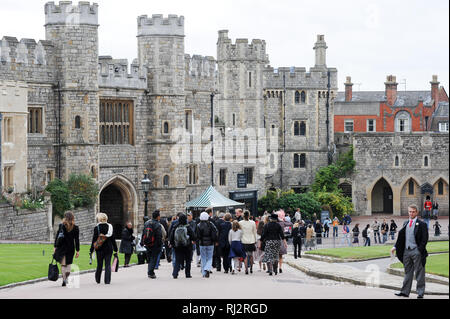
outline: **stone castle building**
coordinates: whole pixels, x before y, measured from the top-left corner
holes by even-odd
[[[146,170],[151,181],[148,210],[160,209],[163,215],[171,215],[184,210],[184,204],[197,196],[212,183],[222,195],[239,194],[236,200],[250,203],[255,195],[262,196],[269,187],[293,188],[298,191],[312,183],[317,168],[327,164],[330,144],[333,140],[333,101],[337,91],[337,70],[326,66],[326,45],[323,34],[318,36],[314,48],[317,57],[313,68],[287,67],[275,69],[270,66],[265,40],[238,39],[233,43],[225,29],[218,32],[217,57],[185,54],[184,16],[138,16],[138,56],[129,66],[127,60],[98,55],[98,5],[87,2],[76,4],[66,1],[58,4],[49,1],[45,6],[46,40],[20,39],[4,36],[0,43],[0,92],[4,91],[14,99],[14,89],[21,98],[12,105],[0,99],[0,109],[3,114],[3,127],[6,118],[10,119],[9,143],[26,151],[26,164],[11,159],[6,146],[1,142],[5,158],[2,162],[2,178],[17,192],[32,188],[42,189],[54,178],[66,179],[72,173],[92,174],[101,188],[96,209],[107,213],[118,235],[125,221],[130,220],[135,226],[142,223],[144,208],[141,181]],[[237,189],[237,176],[245,173],[247,189]],[[211,121],[214,126],[214,161],[211,163]],[[17,119],[6,114],[16,112],[17,107]]]
[[[444,88],[440,87],[436,75],[432,76],[431,89],[422,91],[397,91],[396,76],[389,75],[385,83],[385,91],[353,92],[351,78],[347,77],[345,92],[339,92],[335,101],[334,117],[335,127],[335,142],[339,150],[344,150],[353,144],[356,173],[347,181],[342,181],[341,188],[351,196],[356,211],[363,215],[378,213],[398,215],[407,215],[407,205],[415,204],[422,209],[427,195],[435,203],[439,203],[439,215],[449,215],[449,130],[449,108],[448,97]]]

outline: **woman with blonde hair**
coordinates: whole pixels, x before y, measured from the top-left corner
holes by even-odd
[[[67,278],[69,277],[71,270],[71,265],[73,262],[73,257],[78,258],[80,249],[79,234],[79,228],[75,224],[75,218],[73,212],[67,212],[64,214],[64,218],[59,226],[57,235],[55,239],[54,247],[54,257],[61,265],[62,278],[63,280],[62,286],[67,286]],[[76,255],[74,254],[76,249]]]
[[[243,232],[242,234],[241,226],[236,219],[232,224],[232,229],[230,229],[228,238],[230,245],[230,252],[229,257],[234,260],[234,265],[232,271],[233,275],[237,266],[239,273],[241,270],[241,263],[240,259],[246,259],[246,254],[243,248],[242,241],[241,243]]]
[[[108,219],[107,215],[103,213],[99,213],[97,216],[98,225],[95,227],[90,250],[91,256],[94,250],[94,245],[99,237],[104,237],[104,241],[102,245],[96,250],[97,264],[97,268],[95,274],[95,280],[99,285],[103,268],[103,262],[105,265],[105,271],[104,280],[105,284],[110,284],[111,278],[111,261],[113,249],[116,257],[118,249],[116,242],[114,238],[113,231],[113,227],[111,224],[107,223]]]

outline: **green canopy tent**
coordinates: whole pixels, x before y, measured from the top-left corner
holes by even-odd
[[[209,186],[207,190],[206,190],[198,197],[190,201],[185,204],[187,210],[191,210],[196,212],[203,211],[207,208],[212,208],[214,212],[219,211],[221,209],[227,209],[244,208],[246,204],[237,202],[226,197],[219,193],[213,186]]]

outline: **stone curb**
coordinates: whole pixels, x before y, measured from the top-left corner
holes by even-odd
[[[46,277],[41,277],[43,278],[34,279],[22,282],[14,283],[9,284],[4,286],[0,286],[0,290],[11,288],[14,288],[20,286],[29,285],[34,284],[40,282],[48,281],[48,278]],[[89,273],[93,273],[97,270],[95,269],[91,269],[89,270],[84,270],[79,272],[78,274],[80,275]],[[132,266],[138,265],[139,264],[130,264],[130,268]],[[62,277],[61,273],[58,278],[58,279],[62,278]],[[119,269],[123,268],[123,266],[119,266]],[[105,269],[101,270],[104,271],[104,270]]]
[[[289,261],[285,261],[288,265],[301,271],[308,275],[322,279],[326,279],[341,282],[347,282],[355,285],[366,286],[368,285],[363,281],[341,276],[323,273],[309,269],[309,268],[298,265]],[[381,284],[376,287],[379,288],[383,288],[398,291],[400,288],[396,286],[384,284]],[[433,292],[425,292],[426,295],[449,295],[449,293]],[[416,291],[413,287],[411,290],[412,293],[416,293]]]
[[[302,257],[308,258],[314,260],[331,263],[340,263],[357,262],[361,262],[379,259],[391,258],[390,256],[384,257],[377,257],[361,259],[354,259],[338,258],[334,257],[326,256],[311,254],[302,254]],[[448,253],[448,251],[444,251],[440,252],[437,252],[429,253],[429,255]],[[289,254],[292,255],[293,257],[293,254]]]
[[[441,276],[430,274],[426,274],[426,282],[441,284],[445,285],[449,285],[449,278],[448,278]],[[399,276],[403,277],[404,275],[404,269],[391,268],[392,264],[387,268],[386,272],[390,274]]]

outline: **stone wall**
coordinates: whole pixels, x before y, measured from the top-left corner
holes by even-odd
[[[0,240],[35,241],[53,241],[57,232],[59,223],[61,222],[61,218],[55,218],[52,227],[54,228],[49,228],[49,213],[52,209],[51,205],[42,210],[32,211],[17,209],[8,204],[0,204]],[[95,209],[88,209],[85,208],[73,211],[75,218],[75,222],[80,231],[80,242],[91,242],[94,228],[96,224],[95,217]]]
[[[422,187],[428,184],[435,190],[430,194],[433,200],[439,202],[439,215],[449,215],[448,205],[449,157],[449,134],[423,132],[406,134],[396,133],[378,133],[374,134],[366,133],[353,134],[354,158],[356,162],[355,173],[353,179],[353,201],[357,214],[371,215],[374,207],[373,189],[382,178],[387,182],[392,190],[394,215],[407,215],[407,205],[413,203],[423,207],[425,193],[421,194]],[[407,194],[408,183],[412,179],[414,183],[414,195]],[[443,194],[439,195],[437,191],[437,185],[439,181],[443,181]],[[395,156],[399,156],[398,166],[395,165]],[[428,166],[425,165],[424,156],[428,156]]]
[[[0,204],[0,240],[41,241],[48,241],[50,237],[50,234],[48,218],[48,209],[35,211],[17,210],[12,206],[8,204]]]

